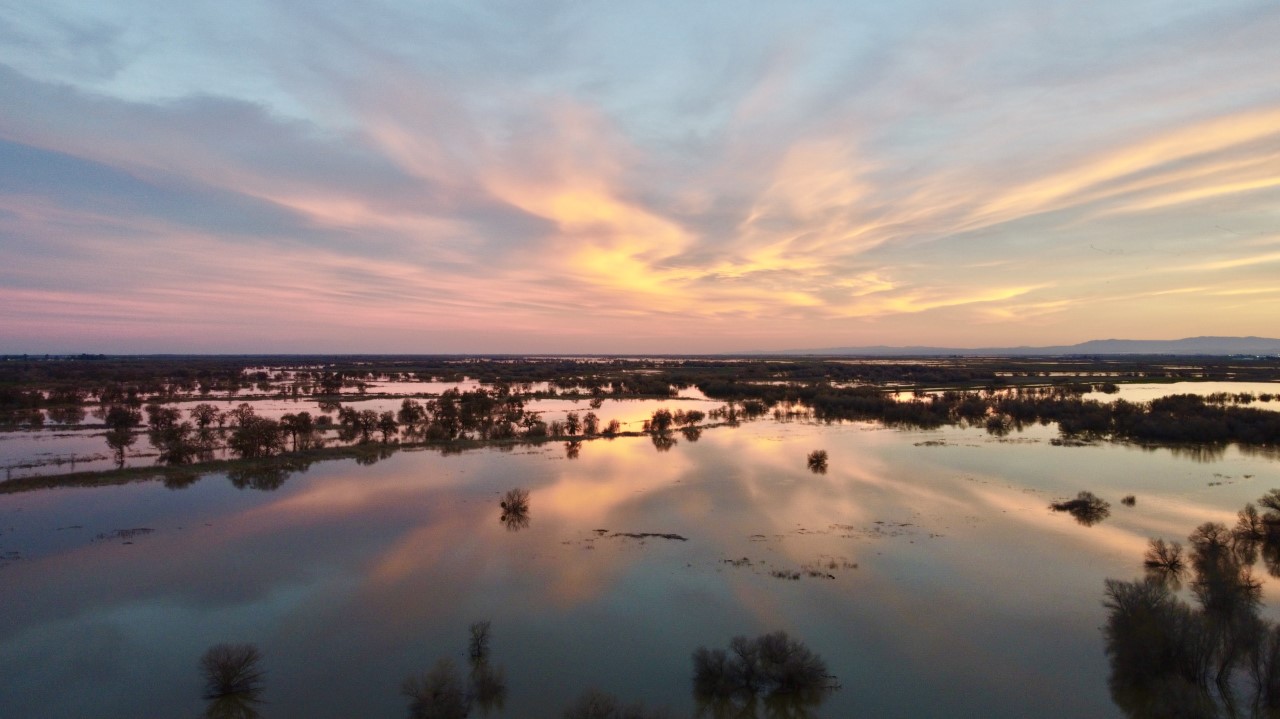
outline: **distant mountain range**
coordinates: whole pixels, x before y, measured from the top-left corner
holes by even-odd
[[[1280,355],[1280,339],[1256,337],[1207,337],[1203,336],[1173,340],[1127,340],[1117,339],[1093,340],[1073,345],[1034,347],[1025,346],[1013,347],[957,348],[917,346],[895,347],[882,345],[858,347],[839,347],[782,351],[775,354],[790,355],[819,355],[883,357],[892,356],[1035,356],[1058,355],[1209,355],[1217,356],[1234,355]]]

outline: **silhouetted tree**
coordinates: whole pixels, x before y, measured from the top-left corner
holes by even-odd
[[[1088,491],[1080,491],[1075,499],[1051,503],[1050,508],[1054,511],[1065,511],[1072,515],[1077,522],[1085,526],[1091,526],[1105,520],[1110,514],[1110,504]]]
[[[809,469],[816,474],[826,474],[828,467],[828,453],[824,450],[815,450],[810,452],[807,458],[807,464]]]
[[[397,432],[400,424],[396,421],[395,416],[391,411],[385,411],[380,414],[378,418],[377,427],[383,436],[383,443],[389,442],[391,436]]]
[[[193,421],[195,421],[197,427],[203,430],[215,423],[221,424],[220,417],[221,413],[217,407],[211,404],[205,403],[201,403],[196,405],[190,409],[189,415]]]
[[[259,715],[256,709],[266,673],[261,668],[261,652],[252,644],[219,644],[209,648],[200,659],[200,668],[205,680],[204,698],[208,701],[205,716],[209,719],[253,719]]]

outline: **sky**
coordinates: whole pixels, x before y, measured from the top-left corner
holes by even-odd
[[[280,1],[0,0],[0,353],[705,353],[877,345],[990,346],[1055,345],[1105,338],[1164,339],[1202,335],[1280,335],[1280,4],[1273,0],[932,0],[808,2]]]

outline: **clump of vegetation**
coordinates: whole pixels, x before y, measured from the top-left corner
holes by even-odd
[[[1122,504],[1128,507],[1132,507],[1136,505],[1136,497],[1133,495],[1127,495],[1121,499],[1121,504]]]
[[[262,656],[257,647],[251,644],[218,644],[209,648],[201,658],[200,664],[205,680],[205,699],[211,699],[236,694],[244,694],[260,691],[265,672],[260,667]]]
[[[262,654],[253,644],[218,644],[209,648],[200,659],[200,667],[205,683],[204,697],[209,703],[204,716],[211,718],[248,719],[259,716],[254,706],[259,702],[265,673],[261,666]]]
[[[421,676],[411,676],[404,681],[401,688],[402,694],[409,698],[409,715],[411,719],[464,719],[470,711],[470,699],[466,691],[459,671],[454,663],[448,659],[440,659],[431,669]]]
[[[699,647],[693,654],[695,694],[704,699],[751,699],[758,695],[814,698],[819,699],[836,686],[823,659],[803,644],[781,630],[752,639],[741,636],[732,639],[728,650]]]
[[[1266,539],[1271,532],[1273,525],[1267,522],[1252,503],[1248,503],[1238,513],[1237,525],[1233,530],[1233,537],[1239,542],[1258,542]]]
[[[465,683],[457,666],[447,658],[441,658],[427,673],[408,677],[402,684],[401,693],[409,699],[409,715],[411,719],[462,719],[470,714],[472,706],[476,705],[484,712],[501,708],[505,700],[505,681],[501,669],[494,669],[489,660],[490,621],[473,622],[469,628],[469,648],[470,676]]]
[[[1053,511],[1068,512],[1081,524],[1085,526],[1091,526],[1100,522],[1110,516],[1110,504],[1088,491],[1080,491],[1074,499],[1051,503],[1050,507]]]
[[[1002,437],[1008,434],[1014,428],[1015,424],[1013,418],[1007,415],[999,414],[995,414],[988,417],[985,422],[986,431],[990,434]]]
[[[828,467],[828,454],[826,450],[814,450],[809,453],[807,459],[807,465],[810,470],[817,474],[826,474]]]
[[[514,488],[507,491],[500,502],[500,506],[504,512],[517,513],[527,513],[529,508],[529,491],[522,488]]]
[[[670,410],[663,408],[655,411],[647,422],[648,430],[656,434],[664,434],[670,430],[675,421],[674,416]]]
[[[1176,577],[1182,575],[1186,568],[1182,553],[1182,546],[1177,542],[1166,543],[1163,539],[1151,539],[1148,549],[1144,556],[1144,567],[1159,572],[1163,572]]]
[[[502,510],[500,521],[508,530],[514,531],[528,527],[530,522],[529,513],[529,491],[522,488],[515,488],[507,491],[500,502]]]
[[[1111,694],[1123,711],[1134,716],[1274,716],[1280,707],[1280,627],[1260,616],[1262,586],[1251,570],[1260,553],[1273,575],[1280,569],[1280,537],[1269,531],[1271,524],[1280,524],[1280,511],[1271,508],[1280,502],[1280,492],[1274,490],[1257,502],[1271,510],[1261,517],[1253,503],[1241,510],[1237,526],[1232,530],[1217,522],[1202,523],[1188,537],[1190,559],[1184,559],[1180,544],[1152,539],[1143,561],[1148,575],[1141,581],[1106,580],[1106,649],[1111,662]],[[1181,575],[1188,571],[1193,575],[1190,587],[1194,605],[1176,596]]]

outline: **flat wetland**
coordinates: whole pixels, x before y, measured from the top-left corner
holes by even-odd
[[[208,689],[200,658],[216,644],[253,645],[263,672],[237,717],[431,717],[404,692],[445,658],[469,679],[469,716],[560,717],[590,689],[673,717],[1153,716],[1152,685],[1127,673],[1111,580],[1141,581],[1150,540],[1160,537],[1205,552],[1187,537],[1207,521],[1235,528],[1240,508],[1280,486],[1276,360],[972,360],[873,362],[761,359],[272,358],[90,359],[6,362],[10,420],[0,446],[7,475],[0,490],[0,716],[213,716],[226,708]],[[695,679],[694,651],[781,630],[825,664],[821,691],[708,696]],[[1258,600],[1245,609],[1264,635],[1279,616],[1280,556],[1263,537],[1261,553],[1231,566],[1257,584]],[[247,404],[252,410],[218,428],[180,427],[201,402],[226,413]],[[1207,586],[1201,574],[1161,584],[1173,599],[1198,607]],[[1051,509],[1085,491],[1107,505],[1091,518]],[[1233,690],[1186,675],[1184,688],[1215,707]],[[111,405],[138,413],[109,446]],[[1241,717],[1265,704],[1233,679]],[[476,622],[489,622],[482,661],[467,639]],[[297,431],[300,412],[332,422]],[[477,667],[501,678],[481,692]],[[250,442],[253,423],[278,434]],[[171,425],[160,407],[181,411]],[[511,490],[528,492],[518,509]]]

